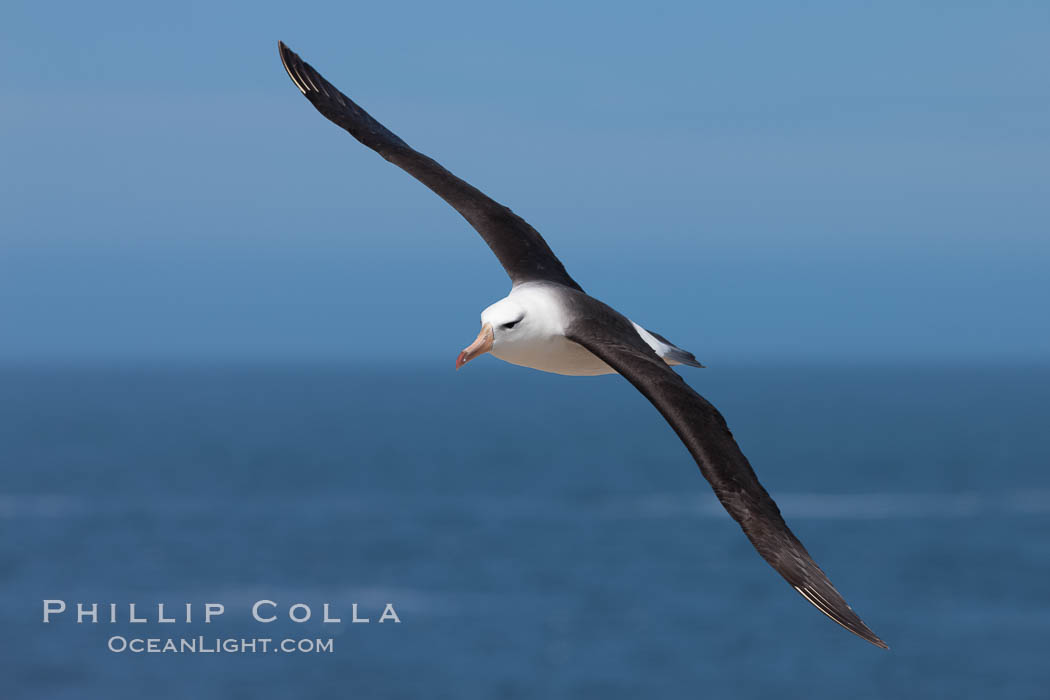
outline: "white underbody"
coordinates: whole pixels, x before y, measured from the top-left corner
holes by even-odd
[[[615,370],[582,346],[568,339],[565,334],[568,323],[563,307],[547,287],[525,284],[514,288],[509,296],[486,309],[482,315],[482,322],[492,324],[496,335],[491,354],[508,363],[562,375],[587,376],[615,373]],[[680,364],[667,356],[672,348],[632,321],[635,328],[645,342],[670,365]],[[516,318],[521,309],[525,314],[520,324],[509,330],[501,331],[501,321]]]

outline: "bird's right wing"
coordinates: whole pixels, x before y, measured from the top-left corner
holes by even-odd
[[[350,133],[358,140],[423,183],[459,212],[479,233],[499,260],[514,284],[531,281],[551,281],[576,289],[582,289],[570,276],[539,233],[510,209],[496,202],[474,187],[455,176],[434,160],[416,151],[337,89],[284,44],[279,41],[279,52],[285,68],[296,86],[321,114]]]
[[[580,316],[566,336],[584,347],[623,376],[654,404],[689,450],[723,506],[738,523],[759,554],[807,600],[834,621],[874,645],[887,649],[886,644],[870,630],[846,602],[785,523],[776,504],[763,487],[717,409],[695,391],[639,338],[635,341],[629,325],[619,324],[616,316],[597,310]]]

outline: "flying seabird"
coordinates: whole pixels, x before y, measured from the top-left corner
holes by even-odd
[[[888,647],[853,611],[785,523],[775,502],[761,485],[718,410],[695,391],[670,366],[703,367],[694,356],[654,332],[648,331],[590,295],[571,277],[539,233],[522,218],[411,147],[342,93],[280,41],[279,54],[292,81],[319,112],[384,158],[416,178],[459,212],[487,243],[513,282],[509,295],[482,311],[480,334],[456,358],[456,368],[487,352],[506,362],[563,375],[621,374],[658,409],[686,446],[725,509],[735,519],[760,555],[803,597],[838,624],[878,647]]]

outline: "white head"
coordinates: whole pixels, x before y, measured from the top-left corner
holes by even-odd
[[[512,294],[486,308],[481,315],[481,330],[475,341],[461,352],[456,363],[457,369],[467,362],[489,351],[495,356],[510,361],[514,357],[545,341],[556,330],[549,327],[551,320],[543,300],[535,295],[516,290]]]

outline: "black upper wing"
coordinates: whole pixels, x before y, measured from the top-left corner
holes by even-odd
[[[619,323],[619,315],[598,310],[579,314],[567,337],[584,347],[622,375],[653,403],[685,444],[728,513],[737,521],[760,555],[812,604],[836,622],[876,646],[887,648],[886,644],[868,628],[837,591],[784,521],[776,504],[762,486],[717,409],[695,391],[645,344],[626,321]]]
[[[313,68],[280,41],[279,50],[283,64],[292,80],[304,95],[325,117],[346,130],[358,140],[426,185],[459,212],[480,234],[492,250],[514,283],[543,280],[581,289],[568,273],[538,232],[508,208],[494,201],[480,191],[451,173],[434,160],[414,150],[326,80]]]

